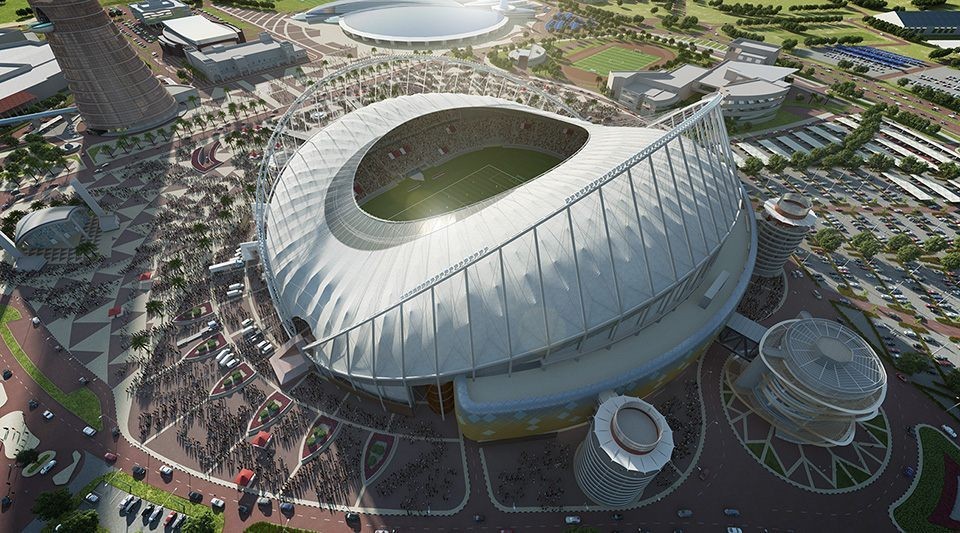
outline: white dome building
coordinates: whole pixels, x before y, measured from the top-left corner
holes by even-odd
[[[346,114],[314,133],[262,187],[257,219],[266,279],[280,316],[290,331],[308,331],[316,339],[307,352],[324,374],[387,400],[411,404],[414,388],[456,385],[456,412],[466,434],[479,440],[537,433],[575,424],[590,415],[599,391],[633,392],[653,389],[683,369],[724,325],[746,288],[756,253],[754,218],[738,180],[716,99],[689,108],[653,128],[605,127],[501,98],[476,94],[425,94],[386,99]],[[554,152],[561,161],[533,179],[459,209],[416,220],[386,220],[369,214],[357,201],[373,189],[364,170],[371,154],[383,154],[383,140],[424,124],[435,124],[440,137],[455,123],[460,134],[475,135],[472,147],[524,142],[533,150]],[[514,127],[470,128],[467,118],[479,115]],[[504,138],[518,123],[530,124],[537,135]]]
[[[794,442],[824,446],[846,445],[853,441],[857,421],[869,420],[877,415],[886,393],[886,373],[879,358],[867,342],[853,331],[834,321],[822,319],[796,319],[782,322],[772,327],[761,340],[759,354],[734,382],[734,389],[755,412],[776,427],[778,437]]]

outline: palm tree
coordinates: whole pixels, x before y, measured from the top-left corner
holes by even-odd
[[[175,257],[166,263],[166,268],[169,270],[179,270],[183,265],[183,261],[180,257]]]
[[[149,131],[145,133],[144,133],[143,137],[144,137],[150,145],[154,144],[156,139],[156,135],[153,132]]]
[[[163,316],[163,302],[158,300],[150,300],[145,305],[148,315],[152,316],[159,315]]]
[[[229,102],[227,106],[228,112],[232,115],[233,115],[235,121],[239,119],[238,114],[238,108],[237,103],[233,102]]]
[[[87,257],[91,257],[97,254],[98,248],[92,241],[83,240],[77,244],[74,250],[76,254],[82,256]]]
[[[143,351],[148,347],[149,343],[149,334],[141,331],[136,333],[131,336],[130,343],[130,347],[137,351]]]
[[[205,124],[204,118],[198,115],[193,118],[193,122],[202,130]]]
[[[221,123],[225,125],[226,124],[226,120],[227,114],[221,110],[217,110],[217,117],[221,122]]]
[[[188,97],[188,101],[195,107],[196,107],[199,99],[197,95],[191,95]]]
[[[186,286],[186,280],[181,276],[174,276],[169,279],[169,283],[171,287],[182,288]]]
[[[130,141],[134,143],[139,150],[140,150],[142,141],[141,137],[137,136],[132,136],[134,137],[131,137]]]
[[[116,147],[123,149],[125,153],[129,153],[129,148],[131,147],[129,138],[125,135],[120,135],[117,139],[115,143]]]

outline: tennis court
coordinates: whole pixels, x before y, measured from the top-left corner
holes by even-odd
[[[657,61],[657,57],[635,50],[617,46],[613,46],[573,63],[574,66],[583,70],[594,72],[602,76],[607,76],[610,71],[633,71],[640,70]]]
[[[434,216],[469,205],[503,192],[539,175],[556,165],[560,160],[551,155],[529,150],[514,148],[492,147],[468,153],[436,166],[421,170],[425,180],[405,178],[392,188],[365,202],[362,209],[379,218],[398,221],[413,220]]]

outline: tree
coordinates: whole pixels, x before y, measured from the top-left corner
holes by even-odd
[[[79,242],[74,249],[74,252],[78,255],[86,257],[91,257],[97,254],[98,248],[93,242],[84,240]]]
[[[148,315],[163,315],[163,302],[158,300],[151,300],[146,303],[145,307]]]
[[[90,509],[85,511],[74,511],[60,518],[61,531],[67,531],[71,533],[97,533],[99,525],[99,517],[95,510]]]
[[[47,521],[60,517],[76,509],[78,503],[73,497],[70,491],[66,488],[62,488],[57,490],[40,493],[37,497],[31,510],[33,514],[42,520]]]
[[[132,334],[130,341],[130,347],[137,351],[143,351],[148,347],[149,343],[149,334],[143,331]]]
[[[960,270],[960,252],[948,252],[941,260],[941,265],[946,271],[953,272]]]
[[[811,163],[811,159],[808,155],[798,151],[792,154],[790,160],[790,166],[799,171],[805,170]]]
[[[865,259],[870,259],[883,250],[883,245],[879,240],[875,239],[866,241],[856,248]]]
[[[815,243],[820,247],[830,252],[832,252],[839,248],[843,242],[843,236],[839,231],[833,228],[825,228],[818,231],[814,236]]]
[[[905,354],[896,361],[896,367],[903,372],[910,375],[920,372],[929,367],[930,359],[927,355],[914,352],[910,352]]]
[[[899,168],[904,172],[908,174],[921,174],[928,169],[928,165],[922,161],[913,156],[907,156],[900,160]]]
[[[750,156],[745,160],[744,165],[740,168],[744,173],[750,176],[754,176],[759,173],[763,166],[762,161],[756,157]]]
[[[909,245],[913,243],[912,239],[908,236],[904,234],[898,234],[889,239],[887,243],[887,247],[888,251],[893,252],[897,251],[904,246]]]
[[[787,51],[791,51],[799,44],[797,39],[785,39],[781,44],[782,49]]]
[[[866,164],[870,168],[879,172],[889,170],[895,163],[892,158],[880,153],[873,153],[868,159]]]
[[[922,255],[922,250],[917,246],[913,244],[910,244],[902,247],[896,252],[897,260],[903,263],[909,263],[914,261]]]
[[[901,78],[897,80],[897,82],[898,86],[903,87],[904,87],[910,83],[910,81],[906,78]]]
[[[925,240],[923,246],[924,251],[930,254],[935,254],[943,250],[946,250],[949,246],[949,242],[942,236],[938,235],[934,235]]]
[[[783,157],[778,154],[773,154],[768,160],[766,166],[771,172],[778,173],[782,172],[785,169],[789,162],[786,158]]]
[[[214,516],[210,510],[204,510],[200,516],[193,517],[185,523],[182,529],[182,533],[214,533],[216,529]]]
[[[34,448],[26,448],[16,453],[15,459],[17,464],[21,466],[24,466],[35,463],[39,458],[39,452]]]
[[[952,180],[960,177],[960,166],[952,162],[947,162],[940,165],[935,173],[936,177],[945,180]]]

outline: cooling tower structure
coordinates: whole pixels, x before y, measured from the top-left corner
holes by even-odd
[[[64,74],[86,128],[97,133],[142,131],[162,124],[176,116],[179,107],[173,96],[163,87],[147,65],[140,59],[97,0],[28,0],[36,15],[38,22],[31,27],[32,31],[45,35]]]
[[[612,396],[601,403],[593,419],[589,433],[576,452],[575,461],[575,476],[580,487],[589,498],[598,504],[613,507],[624,507],[638,500],[646,487],[670,460],[674,447],[672,432],[664,416],[648,403],[637,398],[628,396]]]

